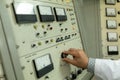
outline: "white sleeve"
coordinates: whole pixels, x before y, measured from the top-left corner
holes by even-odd
[[[96,59],[95,64],[94,75],[95,73],[96,80],[120,80],[120,60],[112,60],[100,59]]]

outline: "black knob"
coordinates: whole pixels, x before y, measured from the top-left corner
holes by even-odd
[[[73,80],[77,78],[77,75],[73,73],[71,73],[71,79]]]
[[[82,70],[80,68],[77,72],[77,74],[81,74],[82,72]]]
[[[61,58],[66,58],[68,55],[69,54],[61,53]]]

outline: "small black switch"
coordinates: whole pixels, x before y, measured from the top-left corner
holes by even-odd
[[[36,36],[39,36],[40,34],[41,33],[36,33]]]
[[[73,80],[77,78],[77,75],[73,73],[71,73],[71,79]]]
[[[64,41],[63,37],[61,37],[61,41]]]
[[[50,25],[51,24],[48,24],[48,28]]]
[[[80,68],[77,72],[78,75],[82,73],[82,70]]]
[[[47,34],[46,30],[45,32],[44,30],[44,34]]]
[[[118,11],[118,14],[120,14],[120,11]]]
[[[31,46],[33,49],[36,45],[37,44],[32,44]]]

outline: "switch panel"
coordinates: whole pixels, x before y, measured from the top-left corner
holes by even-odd
[[[108,55],[118,55],[118,46],[108,46]]]
[[[39,78],[43,76],[54,69],[53,65],[50,54],[48,54],[43,56],[42,56],[34,60],[33,61],[36,71],[37,78]]]
[[[106,23],[108,29],[116,29],[117,28],[117,24],[116,20],[107,20]]]
[[[118,34],[114,32],[108,32],[107,35],[108,41],[117,41],[118,39]]]
[[[106,8],[106,16],[109,17],[115,17],[116,15],[116,9],[114,8]]]
[[[5,19],[10,18],[7,22],[11,22],[13,24],[9,24],[10,26],[4,29],[6,29],[10,28],[11,32],[13,32],[14,33],[10,35],[13,35],[15,41],[12,40],[15,45],[16,44],[15,49],[17,53],[15,57],[17,56],[20,62],[19,63],[20,67],[19,71],[14,71],[22,74],[16,74],[15,76],[22,78],[21,76],[23,75],[23,79],[21,80],[56,80],[56,79],[60,80],[64,80],[65,79],[70,80],[70,75],[73,71],[73,75],[72,79],[81,80],[86,77],[87,74],[89,74],[85,69],[82,74],[81,71],[78,71],[78,74],[77,73],[78,68],[69,64],[65,62],[60,58],[63,58],[68,57],[73,58],[72,56],[61,54],[63,51],[68,50],[71,48],[83,49],[78,23],[75,12],[74,5],[72,0],[20,0],[15,0],[11,6],[11,1],[3,0],[1,1],[6,2],[7,2],[7,6],[5,3],[5,6],[10,8],[4,8],[9,12]],[[92,74],[87,77],[87,78],[91,79]],[[15,16],[16,18],[17,23],[15,23]],[[16,70],[18,66],[14,66]],[[9,45],[11,46],[9,47],[14,46],[14,45]],[[10,7],[13,6],[13,9]],[[15,11],[15,15],[13,14]],[[3,11],[0,12],[4,12],[4,9]],[[16,63],[14,65],[18,62],[14,62]],[[79,79],[76,78],[79,77]],[[4,30],[7,31],[9,30]],[[10,38],[5,38],[8,39]],[[77,75],[81,74],[82,75]],[[88,79],[83,79],[86,80]]]
[[[111,5],[115,5],[116,3],[116,1],[114,0],[105,0],[105,3]]]

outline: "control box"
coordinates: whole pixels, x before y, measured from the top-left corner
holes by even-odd
[[[101,21],[101,30],[102,36],[101,34],[102,42],[102,51],[104,58],[118,59],[120,56],[120,49],[119,42],[120,44],[119,37],[119,33],[120,35],[119,28],[120,24],[119,26],[119,19],[120,21],[119,16],[120,16],[119,13],[120,15],[119,10],[119,4],[120,6],[119,0],[100,0],[100,9],[101,9],[100,13],[101,17],[100,15]]]
[[[61,55],[63,51],[68,50],[71,48],[83,49],[83,47],[76,17],[73,1],[71,0],[20,0],[8,0],[3,0],[7,5],[7,9],[6,9],[9,13],[7,17],[11,25],[9,27],[12,32],[13,33],[9,33],[15,38],[12,41],[14,42],[15,46],[7,44],[10,45],[7,47],[14,47],[16,48],[12,50],[14,51],[15,50],[16,51],[16,55],[18,55],[18,60],[20,64],[19,64],[21,69],[19,70],[15,70],[16,74],[18,72],[22,72],[22,73],[24,80],[74,80],[82,80],[88,72],[86,70],[79,68],[76,67],[62,61]],[[11,58],[13,62],[14,68],[18,68],[16,64],[18,62],[14,63],[16,56],[13,55],[15,54],[9,53],[14,57],[12,58]],[[5,27],[5,35],[9,35],[8,34]],[[14,76],[18,76],[22,78],[23,77],[17,74]],[[9,37],[6,39],[9,40]]]

